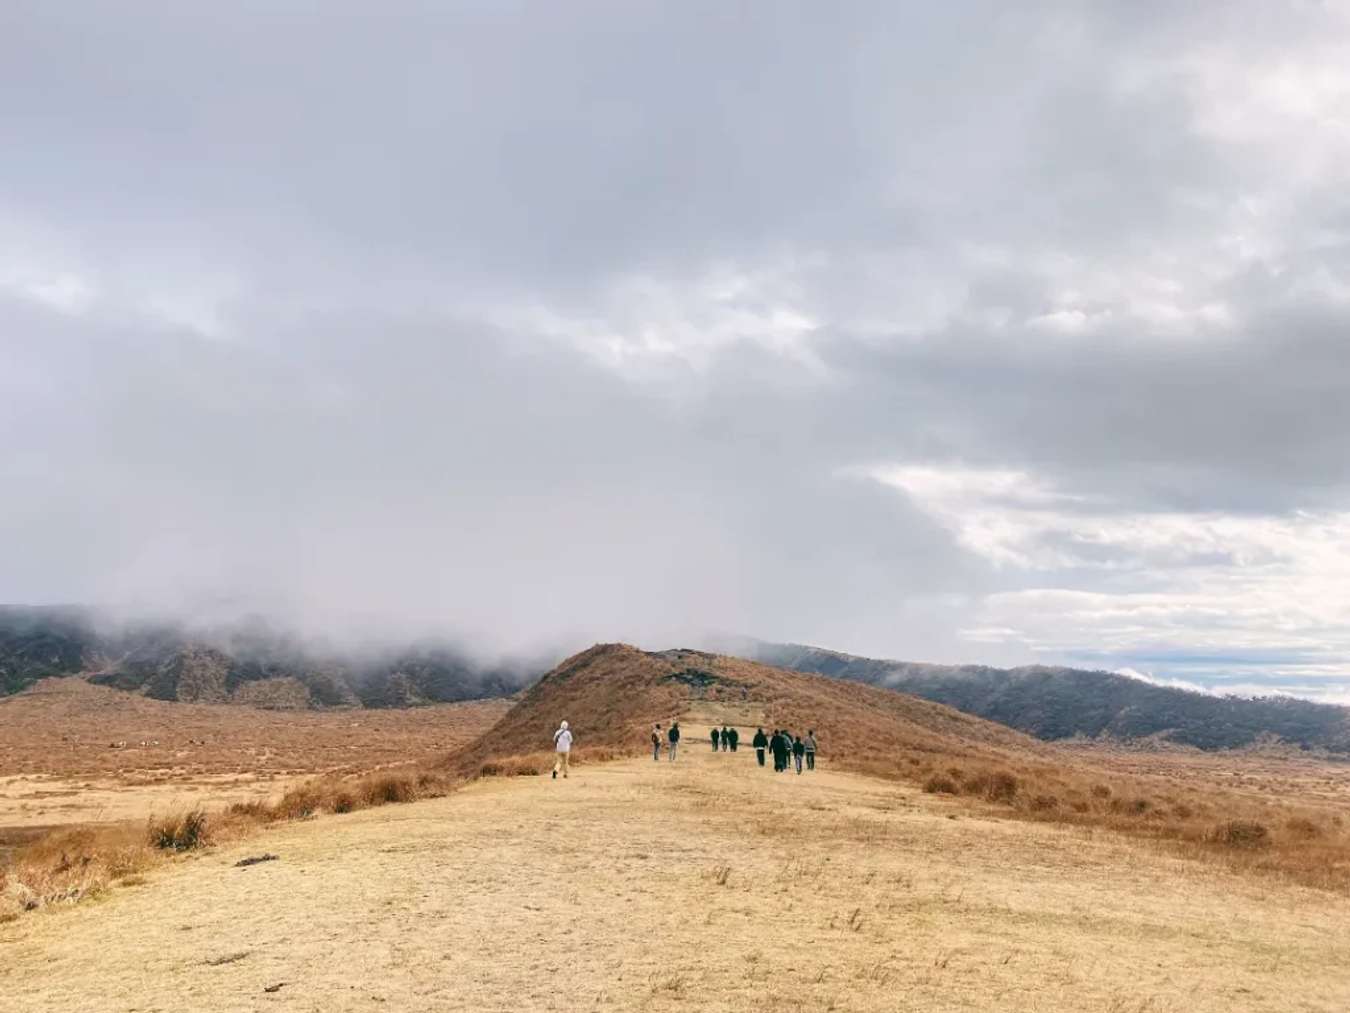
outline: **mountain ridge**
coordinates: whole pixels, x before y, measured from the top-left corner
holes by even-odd
[[[396,707],[506,696],[517,691],[544,667],[520,663],[483,663],[453,644],[434,640],[413,641],[399,646],[345,651],[302,640],[256,619],[212,628],[197,628],[169,621],[104,624],[91,609],[63,606],[0,606],[0,697],[18,692],[48,677],[83,677],[96,684],[167,701],[244,705],[283,709],[364,708]]]
[[[1049,741],[1080,737],[1121,741],[1153,740],[1210,751],[1253,747],[1274,741],[1300,749],[1350,755],[1350,708],[1281,696],[1260,697],[1216,696],[1174,687],[1159,686],[1115,673],[1058,666],[1025,666],[1007,669],[981,665],[945,665],[870,658],[808,645],[754,641],[741,641],[735,650],[765,664],[893,689],[931,700]]]

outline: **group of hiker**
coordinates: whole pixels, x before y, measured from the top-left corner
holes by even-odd
[[[818,743],[814,731],[809,729],[805,736],[795,735],[785,729],[774,729],[769,736],[760,726],[751,740],[759,767],[766,765],[766,752],[772,754],[775,772],[785,772],[795,763],[796,772],[800,775],[804,769],[814,771]],[[653,725],[650,737],[654,761],[660,761],[663,745],[667,746],[670,763],[676,760],[681,734],[678,721],[672,721],[668,730],[664,731],[659,723]],[[557,758],[552,773],[554,780],[561,771],[565,779],[569,772],[569,760],[573,737],[567,721],[563,721],[553,736]],[[737,751],[740,735],[736,728],[725,726],[712,727],[710,737],[713,751]]]
[[[772,754],[775,772],[785,772],[794,761],[796,772],[801,775],[804,763],[807,770],[814,770],[818,745],[813,728],[804,736],[793,734],[785,729],[774,729],[771,735],[766,736],[763,729],[759,727],[752,742],[756,751],[758,766],[764,766],[766,750]]]
[[[798,775],[804,770],[814,771],[818,746],[814,731],[809,729],[805,736],[795,735],[784,729],[774,729],[769,736],[760,726],[751,741],[760,767],[766,766],[766,752],[773,756],[775,772],[784,772],[794,764]],[[665,732],[659,723],[653,725],[650,737],[653,761],[661,760],[663,745],[668,745],[668,756],[671,763],[676,759],[680,734],[679,723],[675,720]],[[738,728],[725,726],[710,729],[710,741],[713,752],[737,752],[740,736]]]
[[[713,751],[717,752],[719,748],[723,751],[736,751],[739,740],[739,733],[737,729],[728,727],[724,725],[720,730],[714,726],[711,730],[711,742]]]

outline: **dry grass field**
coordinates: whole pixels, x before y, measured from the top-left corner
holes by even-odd
[[[135,700],[138,726],[154,716],[216,723],[190,771],[177,764],[122,764],[123,748],[99,750],[78,723],[39,730],[75,778],[81,758],[118,757],[104,776],[128,798],[146,801],[149,787],[249,775],[285,793],[158,818],[57,832],[23,847],[0,873],[0,993],[19,1010],[726,1009],[764,1006],[844,1010],[1343,1010],[1350,1007],[1343,911],[1350,881],[1346,767],[1307,757],[1054,746],[909,696],[689,651],[650,653],[602,644],[568,660],[515,701],[408,712],[302,715],[246,712]],[[800,777],[757,768],[752,750],[712,754],[708,725],[738,724],[746,747],[756,724],[818,729],[823,770]],[[31,695],[24,707],[76,718],[121,701],[61,687]],[[547,779],[549,735],[564,715],[578,728],[577,773],[565,782]],[[686,731],[679,763],[645,760],[650,723],[679,717]],[[311,766],[270,766],[309,735]],[[376,719],[368,732],[339,722]]]
[[[0,699],[0,866],[7,847],[53,828],[82,823],[141,819],[151,814],[201,805],[214,806],[267,797],[313,775],[360,773],[414,764],[463,745],[489,729],[511,706],[507,699],[442,705],[406,710],[283,711],[163,702],[93,685],[77,678],[49,679],[18,695]]]
[[[972,802],[827,768],[801,777],[758,769],[751,751],[711,754],[702,728],[692,725],[678,763],[631,760],[578,767],[567,782],[544,777],[483,779],[445,798],[273,826],[259,835],[160,867],[141,885],[114,889],[92,904],[46,910],[0,926],[5,1011],[340,1010],[1006,1010],[1201,1013],[1205,1011],[1343,1011],[1350,1007],[1344,897],[1174,857],[1151,842],[1086,828],[1008,820]],[[266,851],[278,859],[242,869],[235,862]]]

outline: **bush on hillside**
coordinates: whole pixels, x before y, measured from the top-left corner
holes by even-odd
[[[1211,840],[1224,846],[1239,849],[1253,849],[1265,847],[1270,843],[1270,831],[1263,823],[1249,820],[1230,820],[1215,827],[1211,833]]]
[[[957,784],[951,778],[941,775],[933,775],[926,780],[922,789],[928,793],[957,795],[959,791]]]
[[[161,850],[182,851],[195,850],[204,846],[208,843],[207,813],[201,809],[194,809],[186,813],[159,820],[152,820],[149,827],[150,844]]]

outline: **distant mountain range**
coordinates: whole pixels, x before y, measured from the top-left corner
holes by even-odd
[[[547,665],[483,665],[452,645],[432,641],[355,653],[323,649],[254,619],[208,630],[171,623],[107,624],[88,609],[69,607],[0,607],[0,695],[16,693],[44,677],[83,675],[92,682],[158,699],[206,703],[233,703],[278,708],[353,707],[394,707],[510,695],[535,678]]]
[[[952,707],[1047,740],[1081,737],[1126,740],[1152,739],[1210,750],[1241,748],[1274,740],[1306,750],[1350,754],[1350,708],[1278,696],[1251,698],[1219,696],[1155,685],[1115,673],[1059,667],[1035,666],[1005,669],[974,665],[941,665],[866,658],[809,646],[750,641],[720,645],[720,649],[770,665],[893,689]]]

